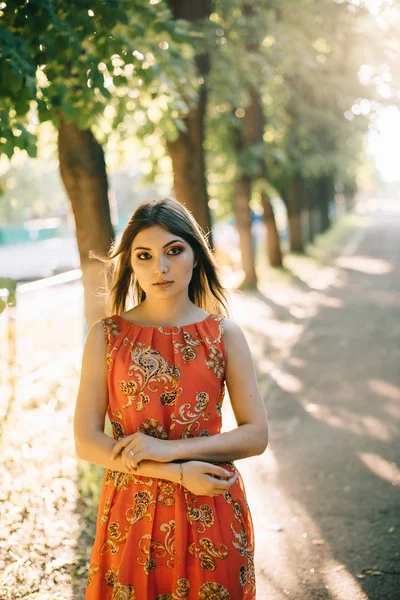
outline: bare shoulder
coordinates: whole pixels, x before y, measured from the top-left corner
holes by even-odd
[[[103,320],[98,320],[93,324],[88,333],[87,339],[89,339],[98,341],[102,340],[103,342],[105,339],[105,331],[104,324]]]
[[[225,317],[224,322],[224,332],[225,344],[227,352],[234,350],[245,345],[247,346],[247,341],[244,333],[240,326],[233,320]]]
[[[103,321],[99,320],[94,323],[90,329],[88,333],[85,345],[85,352],[86,354],[90,353],[92,355],[100,354],[104,354],[105,349],[106,345],[105,332]]]
[[[243,333],[242,329],[240,327],[237,323],[237,322],[232,319],[228,318],[224,318],[224,332],[229,334],[233,333],[234,335],[236,331],[237,335],[239,332]]]

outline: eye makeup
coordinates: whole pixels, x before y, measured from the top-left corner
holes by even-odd
[[[166,254],[170,256],[176,256],[180,254],[185,251],[185,247],[182,245],[175,245],[170,247],[166,250]],[[143,252],[136,254],[136,256],[139,260],[149,260],[149,258],[141,258],[145,255],[151,256],[152,255],[148,252]],[[178,250],[178,252],[173,252],[172,254],[171,250]]]

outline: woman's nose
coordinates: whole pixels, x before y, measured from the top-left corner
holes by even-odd
[[[167,262],[165,258],[161,258],[159,261],[157,266],[156,267],[155,272],[159,274],[162,273],[166,273],[168,270]]]

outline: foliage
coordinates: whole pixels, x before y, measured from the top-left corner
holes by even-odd
[[[10,278],[0,278],[0,290],[6,290],[7,294],[6,298],[0,297],[0,314],[5,310],[7,306],[16,306],[16,292],[17,282]]]
[[[0,59],[0,75],[10,84],[1,88],[2,108],[0,112],[2,152],[11,158],[16,148],[25,149],[31,157],[36,155],[34,131],[35,118],[42,121],[51,120],[57,127],[61,114],[68,122],[74,122],[82,129],[93,128],[100,142],[105,143],[112,131],[122,136],[150,124],[161,127],[167,137],[173,138],[182,125],[179,119],[196,97],[196,84],[190,67],[193,54],[192,43],[197,34],[189,29],[184,21],[176,21],[163,0],[150,3],[145,0],[93,0],[67,4],[61,0],[7,0],[1,4],[2,25],[0,29],[1,52]]]
[[[393,90],[398,80],[396,57],[398,25],[387,26],[385,41],[380,34],[381,21],[365,9],[365,3],[300,0],[256,0],[248,12],[244,0],[215,0],[210,20],[197,25],[175,20],[164,1],[97,0],[80,2],[78,6],[58,0],[10,0],[1,4],[2,24],[0,31],[0,73],[11,85],[2,86],[0,118],[2,151],[10,157],[16,148],[25,148],[30,155],[37,153],[34,136],[38,121],[50,120],[57,125],[60,114],[84,127],[91,127],[101,143],[107,142],[107,162],[115,167],[122,157],[132,169],[140,155],[142,166],[149,179],[163,183],[163,191],[171,188],[170,165],[164,143],[185,128],[184,119],[196,99],[197,87],[203,83],[197,76],[193,58],[198,48],[210,52],[212,69],[206,81],[209,101],[205,147],[207,155],[209,195],[218,216],[229,214],[233,183],[240,170],[255,178],[261,178],[265,164],[269,180],[279,191],[296,172],[311,180],[329,172],[339,181],[352,183],[365,160],[364,139],[377,105],[384,100],[376,91],[387,85],[393,72]],[[244,128],[244,116],[250,104],[249,89],[252,85],[260,93],[265,119],[264,137],[238,153],[237,141]],[[370,66],[368,77],[362,75],[366,60]],[[387,3],[382,3],[380,18],[388,12]],[[394,91],[386,99],[393,101]]]
[[[213,68],[209,78],[210,99],[207,140],[208,162],[210,166],[210,195],[214,197],[221,213],[228,210],[233,181],[241,171],[253,178],[261,177],[265,166],[268,179],[278,191],[284,189],[294,174],[299,173],[305,178],[314,179],[330,173],[336,181],[352,183],[365,159],[364,140],[378,103],[383,102],[377,87],[378,81],[359,77],[366,54],[375,65],[375,73],[383,68],[386,55],[376,19],[362,4],[321,0],[314,2],[310,0],[275,2],[257,1],[246,14],[246,1],[217,0],[213,17],[219,40],[213,51]],[[252,86],[262,98],[265,123],[263,138],[237,152],[237,142],[246,125],[244,117],[251,103],[249,92]],[[380,40],[377,44],[370,43],[373,37]]]
[[[19,225],[31,219],[65,215],[68,205],[65,192],[61,184],[57,162],[53,160],[49,161],[39,156],[35,161],[31,159],[13,160],[3,176],[5,189],[4,194],[0,201],[0,222],[4,225]]]

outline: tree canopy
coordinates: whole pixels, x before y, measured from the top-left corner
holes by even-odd
[[[186,21],[176,21],[165,2],[141,0],[93,0],[76,3],[66,3],[59,0],[8,0],[0,4],[0,67],[1,87],[0,132],[1,151],[11,158],[16,148],[25,149],[31,157],[36,156],[35,122],[50,120],[57,126],[61,114],[67,121],[76,123],[82,129],[94,128],[102,143],[112,131],[122,136],[142,127],[144,133],[156,124],[163,129],[164,135],[173,137],[181,125],[179,118],[195,95],[196,82],[191,62],[193,55],[193,41],[199,34],[188,27]]]

